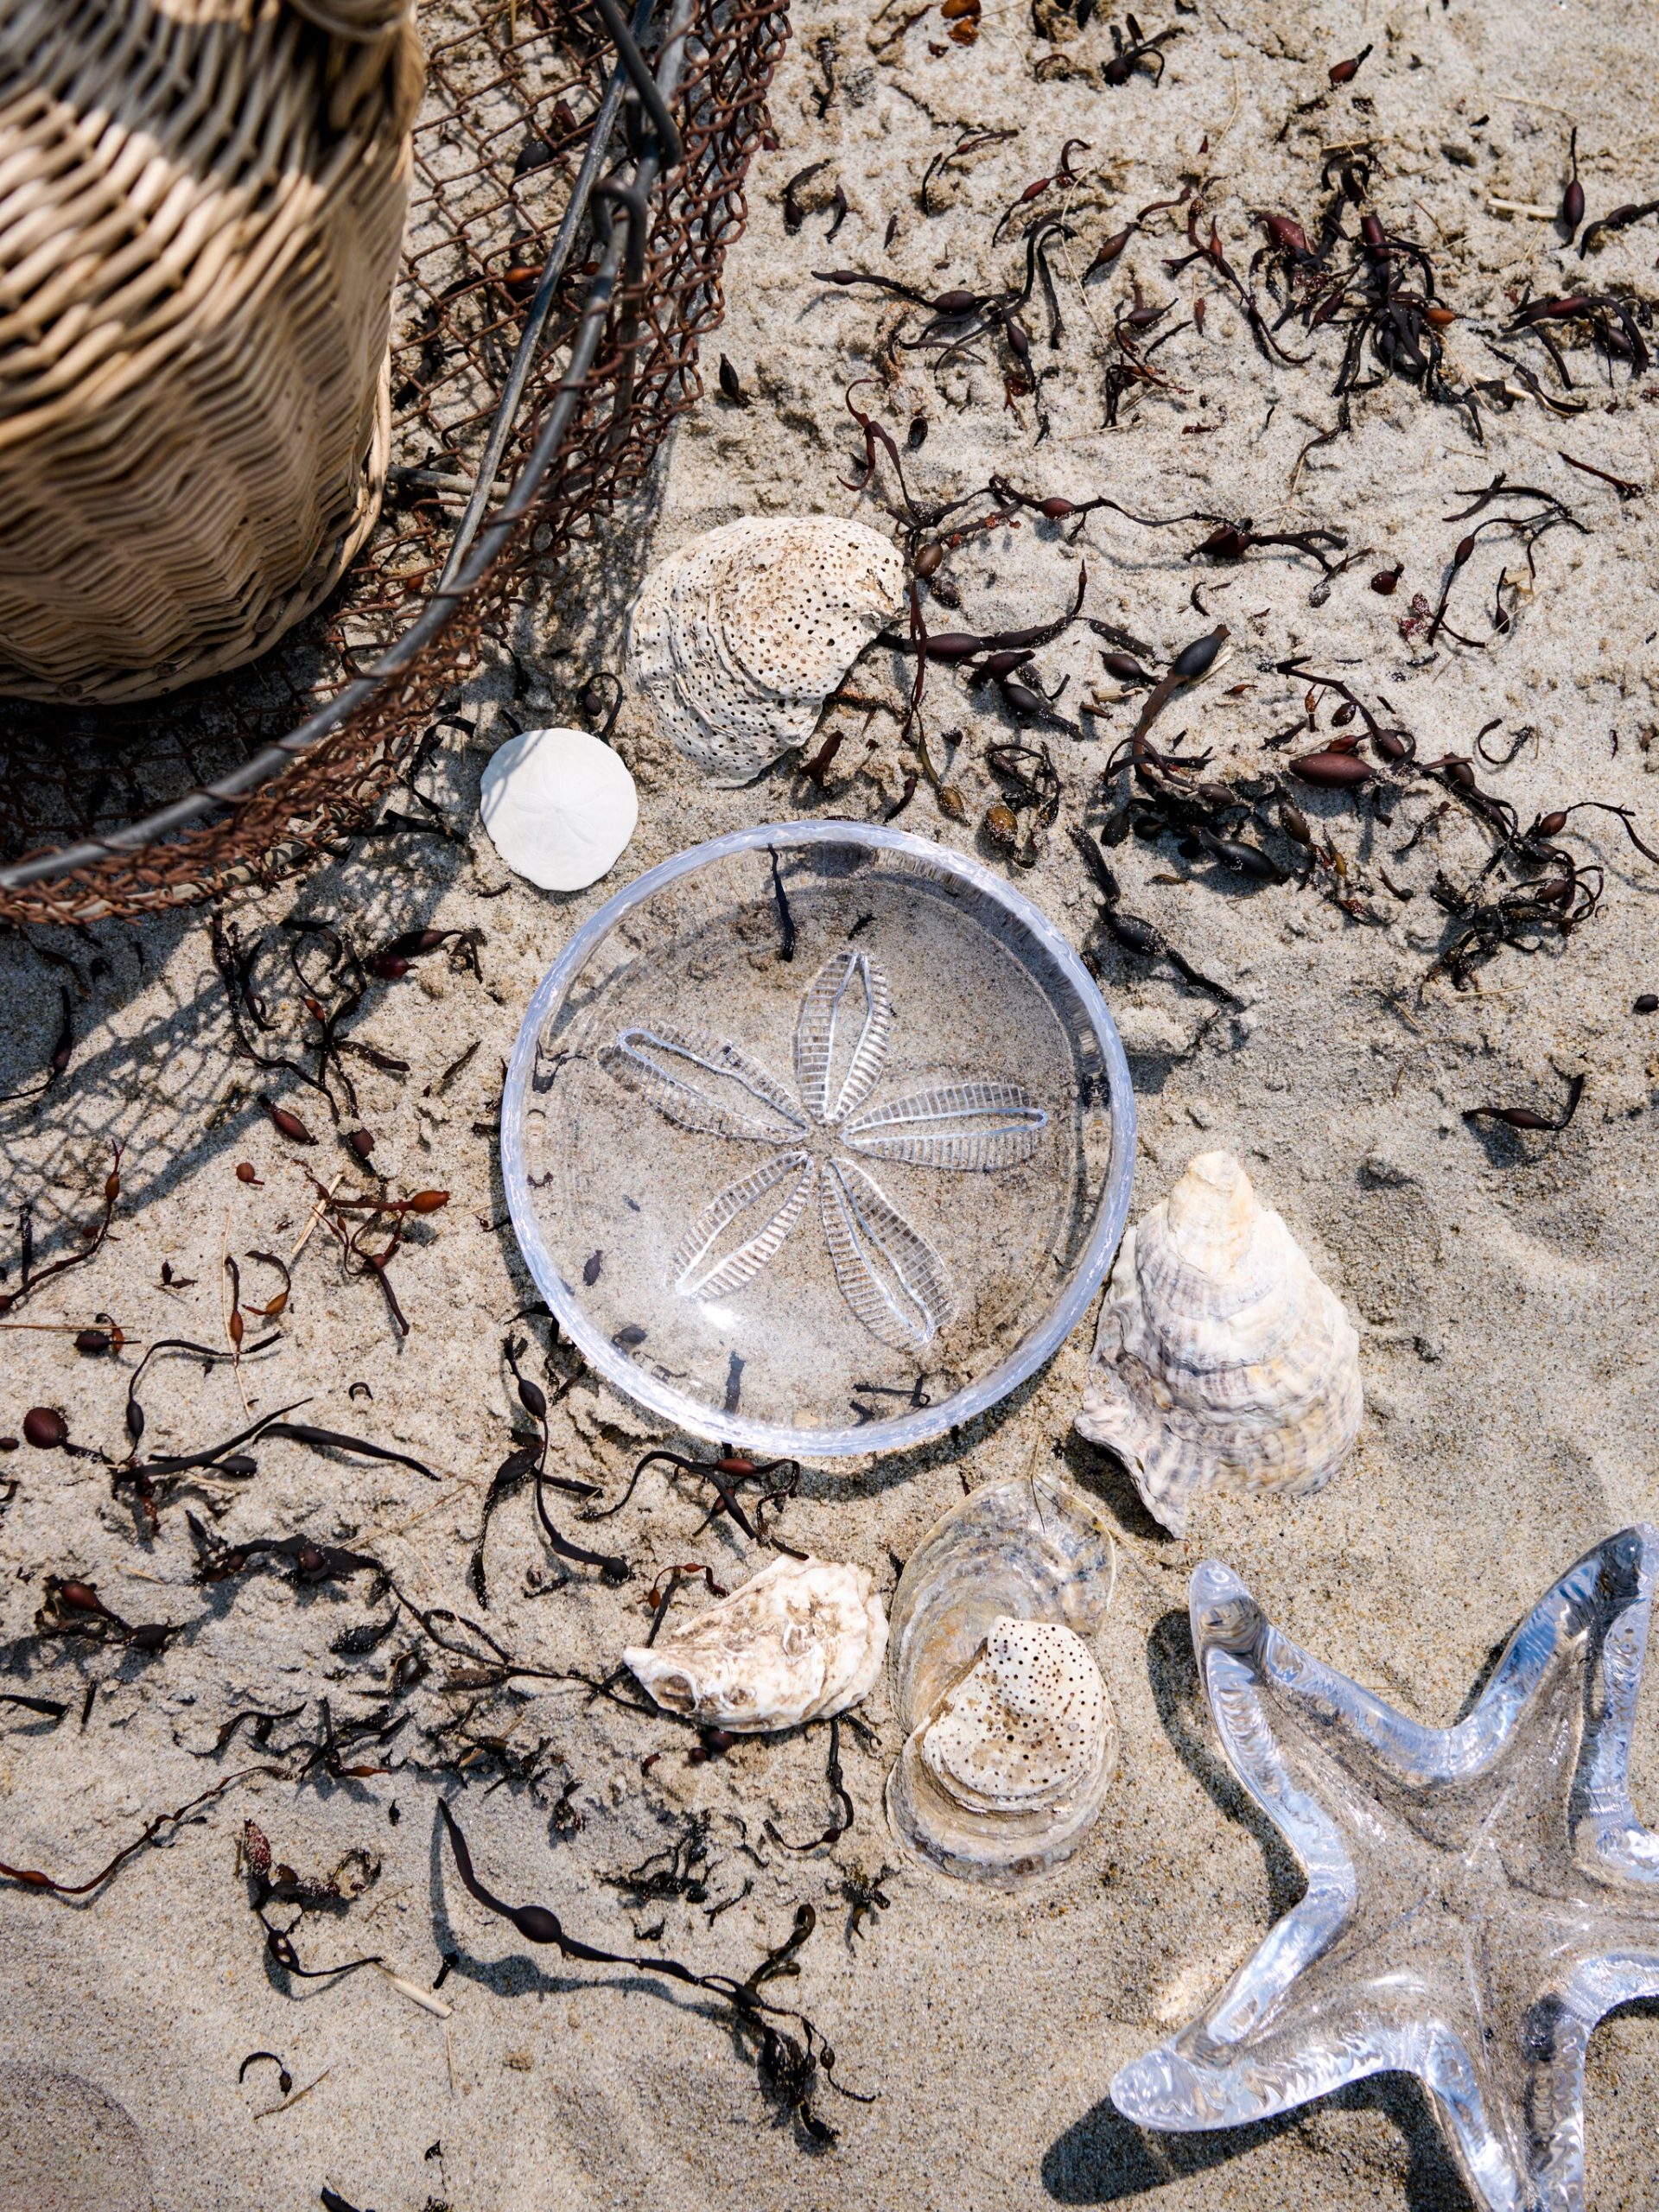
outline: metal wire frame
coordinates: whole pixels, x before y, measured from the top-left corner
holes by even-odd
[[[251,672],[137,715],[9,713],[0,730],[0,834],[17,846],[68,823],[83,835],[0,868],[0,921],[73,922],[153,911],[291,874],[362,823],[522,595],[555,578],[605,511],[645,475],[669,423],[698,395],[697,340],[720,316],[722,257],[744,223],[743,176],[765,123],[765,92],[788,32],[786,0],[671,0],[648,79],[616,0],[514,0],[468,20],[448,0],[454,35],[429,38],[430,95],[416,136],[416,190],[394,376],[401,433],[381,532],[334,606]],[[553,247],[539,268],[526,264],[522,242],[553,227],[549,193],[533,187],[585,137],[570,102],[592,100],[585,153]],[[630,126],[632,155],[599,181],[620,111]],[[526,23],[490,74],[480,63],[520,9]],[[471,479],[473,493],[449,546],[440,552],[449,511]],[[624,99],[621,79],[631,72],[664,99]],[[489,493],[503,465],[512,468],[511,490],[492,513]],[[633,27],[644,35],[654,0],[639,0]],[[585,235],[590,258],[573,270],[569,257]],[[156,786],[171,772],[175,791],[157,806]]]

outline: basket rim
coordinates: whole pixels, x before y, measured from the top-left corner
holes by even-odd
[[[651,193],[681,151],[670,107],[683,74],[696,0],[674,0],[654,73],[639,47],[661,0],[637,0],[631,25],[616,0],[594,0],[619,54],[561,224],[538,281],[465,512],[459,523],[441,577],[416,617],[363,676],[354,678],[296,728],[257,749],[241,764],[133,823],[0,866],[0,893],[18,891],[148,847],[263,788],[353,716],[421,655],[484,582],[531,507],[561,446],[595,357],[635,225],[644,226]],[[482,520],[561,277],[594,193],[600,168],[628,84],[637,88],[651,126],[627,184],[600,194],[605,249],[585,294],[556,399],[506,497],[486,524]]]

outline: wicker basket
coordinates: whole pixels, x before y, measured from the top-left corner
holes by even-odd
[[[420,48],[404,0],[4,0],[0,29],[0,691],[35,699],[110,702],[151,696],[251,659],[324,599],[372,528],[386,471],[388,320],[409,183],[408,130],[421,93]]]
[[[689,0],[690,27],[673,102],[683,150],[651,192],[644,265],[614,291],[595,359],[578,374],[571,345],[600,279],[582,259],[594,236],[586,223],[498,465],[485,461],[527,310],[518,272],[556,238],[617,54],[592,0],[419,0],[428,83],[415,131],[410,218],[393,310],[391,466],[379,518],[356,560],[320,609],[258,659],[149,705],[49,705],[0,698],[0,928],[131,918],[274,881],[344,849],[486,658],[508,664],[528,617],[554,626],[556,595],[575,589],[616,502],[639,497],[670,423],[700,395],[699,346],[721,319],[723,257],[745,226],[744,176],[767,127],[766,90],[788,37],[788,0]],[[468,487],[481,472],[520,516],[480,573],[437,590]],[[664,19],[688,11],[688,0],[671,0],[645,41],[655,67]],[[550,453],[542,432],[573,397],[575,411]]]

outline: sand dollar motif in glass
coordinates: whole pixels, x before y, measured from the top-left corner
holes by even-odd
[[[555,1313],[595,1368],[671,1424],[696,1434],[817,1457],[886,1450],[938,1433],[993,1403],[1047,1357],[1085,1311],[1122,1234],[1133,1162],[1134,1112],[1126,1063],[1105,1005],[1075,953],[1038,908],[979,865],[902,832],[815,822],[741,831],[678,856],[631,885],[581,931],[536,995],[514,1050],[503,1113],[503,1171],[520,1248]]]

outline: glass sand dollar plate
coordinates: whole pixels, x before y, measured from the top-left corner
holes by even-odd
[[[1135,1115],[1126,1060],[1105,1004],[1071,946],[1033,904],[976,863],[893,829],[821,821],[747,829],[676,856],[630,885],[582,928],[535,995],[514,1048],[501,1117],[504,1179],[520,1249],[552,1310],[594,1370],[670,1425],[708,1439],[813,1459],[884,1452],[939,1433],[991,1406],[1047,1358],[1088,1309],[1122,1231],[1133,1169]]]

